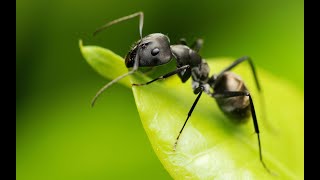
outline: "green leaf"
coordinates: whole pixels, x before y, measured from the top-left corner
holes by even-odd
[[[252,95],[259,123],[263,157],[266,164],[276,176],[269,174],[263,167],[259,159],[257,139],[251,118],[244,124],[234,124],[221,112],[213,98],[203,94],[187,124],[179,140],[176,151],[173,150],[173,145],[178,134],[196,97],[192,92],[190,80],[183,84],[178,77],[174,76],[165,80],[156,82],[149,85],[132,88],[136,103],[143,126],[148,136],[152,146],[159,159],[170,174],[175,179],[296,179],[303,179],[304,173],[304,123],[303,119],[304,109],[303,93],[284,80],[269,73],[258,67],[257,71],[263,90],[262,96],[257,92],[251,71],[247,63],[243,63],[232,71],[241,76],[244,80]],[[83,46],[80,41],[80,47],[83,55],[90,65],[102,75],[108,79],[113,79],[127,71],[123,59],[109,50],[95,46]],[[233,58],[211,58],[207,60],[212,72],[217,73],[232,62]],[[145,74],[138,72],[130,77],[131,83],[142,83],[152,79]],[[124,80],[119,83],[131,88],[130,83]],[[265,106],[260,105],[264,96]]]
[[[86,60],[99,74],[108,79],[112,79],[121,75],[127,72],[127,70],[124,64],[124,62],[123,58],[109,50],[96,46],[91,46],[83,47],[82,40],[80,40],[79,43],[80,49],[82,53],[82,54]],[[129,79],[123,79],[118,82],[119,83],[128,87],[132,87],[131,86]]]

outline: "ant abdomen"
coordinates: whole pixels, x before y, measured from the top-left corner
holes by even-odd
[[[227,97],[229,98],[221,97],[216,97],[216,101],[219,107],[223,112],[226,115],[232,119],[233,121],[238,123],[245,122],[249,119],[250,115],[250,104],[249,97],[247,96],[238,96],[234,97]],[[214,92],[223,94],[225,91],[234,92],[239,92],[239,91],[243,92],[248,91],[242,79],[237,75],[231,72],[224,72],[219,78],[215,80],[214,88]]]

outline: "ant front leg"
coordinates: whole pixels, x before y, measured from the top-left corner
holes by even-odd
[[[218,93],[214,93],[213,92],[212,97],[217,98],[226,98],[244,96],[248,96],[249,98],[250,107],[252,119],[253,121],[255,132],[257,135],[259,151],[259,154],[260,160],[264,168],[271,174],[272,174],[270,170],[267,167],[263,160],[262,153],[262,151],[260,137],[259,132],[260,134],[258,123],[254,106],[253,101],[249,92],[245,91],[224,91],[226,92]]]
[[[171,76],[176,74],[186,69],[190,68],[190,66],[188,65],[184,65],[186,66],[183,66],[179,68],[178,68],[175,70],[164,75],[154,79],[148,82],[141,84],[132,84],[132,86],[142,86],[150,84],[158,80],[164,79]]]

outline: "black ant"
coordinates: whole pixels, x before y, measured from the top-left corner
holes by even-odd
[[[133,68],[129,72],[118,77],[107,84],[97,92],[92,101],[92,107],[100,94],[114,83],[138,70],[138,67],[153,67],[168,63],[173,59],[175,59],[177,68],[173,71],[143,84],[132,84],[132,86],[141,86],[150,84],[158,80],[164,79],[173,75],[178,74],[182,82],[185,83],[191,76],[192,80],[192,86],[194,94],[198,94],[178,135],[174,144],[174,150],[175,150],[180,136],[187,122],[199,100],[203,92],[216,99],[218,105],[225,115],[238,122],[246,122],[251,113],[255,131],[256,135],[257,133],[260,160],[264,168],[269,172],[270,171],[265,164],[262,157],[261,145],[259,133],[259,128],[254,106],[252,98],[242,79],[238,76],[230,71],[234,67],[245,61],[249,62],[255,81],[258,91],[261,92],[261,89],[253,63],[250,57],[246,56],[240,58],[236,60],[229,66],[216,75],[209,76],[210,68],[206,62],[198,53],[204,42],[200,39],[196,40],[194,44],[190,47],[187,46],[185,40],[181,39],[180,44],[170,45],[170,40],[166,35],[159,33],[155,33],[142,37],[143,22],[144,16],[143,12],[139,12],[114,20],[101,27],[94,32],[94,35],[112,25],[138,16],[140,17],[139,26],[140,40],[137,41],[125,57],[125,64],[127,68]],[[214,92],[209,91],[213,88]]]

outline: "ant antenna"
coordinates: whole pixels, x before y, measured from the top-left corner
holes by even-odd
[[[139,12],[126,16],[120,18],[112,21],[104,25],[96,30],[93,34],[93,36],[94,36],[101,31],[109,27],[110,26],[126,20],[133,18],[137,16],[140,16],[139,23],[139,30],[141,40],[142,38],[142,32],[143,26],[144,16],[143,12]]]
[[[96,34],[109,27],[120,22],[133,18],[137,16],[140,16],[139,23],[139,30],[141,40],[142,38],[142,33],[144,17],[143,11],[142,13],[141,11],[139,12],[126,16],[120,18],[112,21],[104,25],[96,30],[93,34],[94,37]],[[139,63],[138,56],[137,54],[134,60],[134,64],[132,70],[127,73],[124,74],[111,81],[100,89],[96,94],[92,100],[91,105],[93,107],[95,103],[95,102],[102,92],[103,92],[113,84],[127,76],[132,74],[138,69]]]
[[[109,87],[113,84],[127,76],[132,74],[138,69],[139,63],[138,56],[137,54],[134,60],[134,64],[132,70],[127,73],[124,74],[111,81],[100,89],[96,94],[92,100],[91,105],[91,107],[93,107],[97,99],[101,94],[103,92]]]

